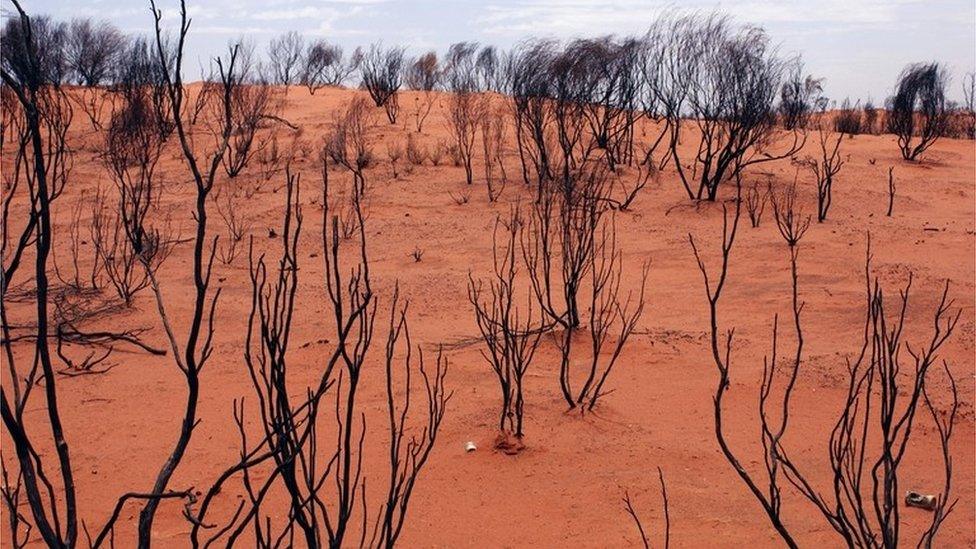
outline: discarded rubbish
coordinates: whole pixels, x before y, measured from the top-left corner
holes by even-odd
[[[925,495],[912,491],[906,492],[905,501],[907,506],[925,509],[930,511],[935,509],[937,505],[937,497],[933,495]]]
[[[465,445],[465,451],[468,452],[472,452],[474,451],[478,449],[473,441],[468,441]]]

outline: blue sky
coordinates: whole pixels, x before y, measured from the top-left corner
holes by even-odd
[[[951,98],[960,99],[963,74],[976,69],[976,3],[972,0],[751,0],[719,3],[692,0],[680,3],[659,1],[537,0],[519,2],[507,0],[429,0],[407,1],[383,0],[188,0],[192,23],[188,47],[188,66],[204,64],[232,39],[243,35],[262,50],[269,39],[283,31],[296,30],[308,36],[320,36],[350,49],[376,41],[407,46],[415,53],[431,49],[442,51],[452,42],[470,40],[506,47],[527,36],[564,38],[613,34],[620,35],[642,33],[656,16],[666,10],[719,10],[732,15],[738,22],[759,25],[766,29],[784,53],[802,53],[808,72],[826,78],[825,93],[833,99],[872,97],[878,103],[890,94],[896,76],[908,62],[938,60],[952,70]],[[152,22],[147,0],[21,0],[30,13],[46,13],[64,20],[79,15],[107,19],[129,33],[149,33]],[[166,22],[176,24],[178,1],[158,0]],[[3,0],[4,14],[10,10],[9,0]]]

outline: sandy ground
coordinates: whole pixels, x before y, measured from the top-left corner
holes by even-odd
[[[510,182],[500,203],[488,204],[478,155],[475,184],[468,188],[461,167],[425,164],[393,180],[384,144],[375,148],[381,164],[369,171],[368,240],[382,320],[396,280],[410,303],[412,336],[427,349],[445,343],[450,361],[449,386],[454,392],[438,443],[416,491],[402,539],[404,547],[613,547],[639,544],[636,529],[622,506],[624,491],[630,493],[655,543],[663,525],[656,467],[665,473],[670,503],[671,543],[679,547],[773,547],[781,544],[758,505],[721,455],[713,434],[712,395],[718,377],[707,344],[708,313],[703,286],[687,239],[690,232],[702,243],[706,261],[714,265],[721,229],[720,205],[690,205],[672,168],[643,190],[630,212],[617,214],[619,244],[624,253],[625,289],[636,284],[642,260],[651,260],[647,309],[608,383],[609,393],[592,414],[566,413],[558,391],[558,351],[545,340],[526,377],[526,451],[515,457],[491,451],[498,400],[494,378],[480,354],[475,322],[466,294],[467,275],[488,276],[493,222],[525,189],[518,181],[518,155],[511,143],[505,153]],[[936,542],[941,547],[971,547],[974,543],[974,215],[974,142],[942,139],[919,165],[902,162],[893,136],[858,136],[842,143],[847,162],[837,178],[828,222],[813,225],[801,245],[799,287],[807,345],[787,445],[820,488],[827,489],[827,439],[846,389],[845,359],[859,351],[863,322],[865,245],[870,231],[876,272],[892,296],[915,273],[906,339],[917,344],[930,338],[932,313],[946,278],[963,316],[943,353],[958,381],[961,405],[953,443],[955,507]],[[171,357],[119,351],[108,373],[59,380],[62,413],[76,469],[81,517],[91,525],[102,524],[123,491],[145,491],[176,438],[186,390]],[[721,327],[736,327],[731,389],[726,400],[730,442],[749,470],[762,469],[755,407],[764,354],[768,352],[773,314],[789,314],[788,252],[768,212],[759,229],[742,221],[720,314]],[[250,294],[245,253],[230,266],[217,262],[213,279],[223,290],[218,309],[215,352],[202,377],[201,422],[171,486],[204,489],[237,457],[239,445],[231,414],[232,400],[252,394],[242,356]],[[297,390],[318,376],[333,330],[323,289],[317,151],[335,108],[351,98],[354,91],[291,89],[282,116],[298,126],[312,153],[292,166],[301,172],[305,222],[299,255],[300,285],[290,366]],[[379,324],[368,370],[364,375],[364,409],[377,428],[367,438],[366,475],[377,491],[386,477],[381,358],[386,326]],[[901,488],[936,494],[943,483],[931,418],[920,413],[901,475]],[[97,142],[79,112],[74,138],[78,146],[70,187],[54,210],[58,226],[64,226],[82,192],[112,184],[94,155]],[[278,176],[241,204],[259,248],[277,253],[278,241],[267,238],[269,229],[278,229],[284,204]],[[179,335],[189,310],[191,246],[182,244],[164,266],[160,282]],[[784,519],[803,545],[839,546],[838,539],[812,507],[787,488]],[[175,146],[169,145],[160,169],[175,220],[189,236],[192,190]],[[152,328],[144,338],[161,348],[166,342],[149,292],[142,292],[133,307],[100,320],[96,325]],[[163,503],[154,528],[157,547],[184,547],[189,526],[176,503]],[[783,185],[792,180],[797,168],[784,160],[759,166],[744,178]],[[442,97],[417,140],[425,147],[449,138]],[[908,509],[902,513],[903,537],[910,540],[930,519],[928,512]],[[403,123],[391,127],[377,109],[377,142],[405,139]],[[807,212],[816,213],[812,175],[799,172],[800,199]],[[123,513],[117,540],[133,540],[137,508],[129,505]],[[886,218],[888,166],[895,166],[897,196],[893,216]],[[37,395],[28,412],[37,432],[45,433],[42,395]],[[222,176],[219,185],[251,185],[260,178],[253,166],[231,183]],[[934,376],[938,404],[947,404],[946,381]],[[413,95],[400,99],[411,131]],[[450,195],[468,191],[471,202],[458,206]],[[217,509],[230,512],[236,500],[228,493]],[[12,317],[24,319],[26,305],[15,302]],[[468,439],[479,445],[475,453],[463,451]],[[420,263],[410,256],[415,247],[424,252]],[[4,460],[13,454],[4,435]],[[225,231],[216,214],[212,227]]]

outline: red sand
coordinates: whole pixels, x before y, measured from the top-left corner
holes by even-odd
[[[631,212],[617,214],[618,240],[624,253],[625,289],[636,283],[641,260],[651,259],[647,308],[607,385],[612,391],[591,415],[566,414],[558,390],[558,352],[546,341],[527,374],[526,450],[514,458],[493,451],[498,393],[490,369],[478,353],[480,343],[466,294],[467,275],[488,275],[493,221],[520,192],[517,150],[510,144],[505,156],[510,182],[500,203],[488,204],[477,158],[475,186],[467,188],[461,167],[423,165],[393,181],[384,144],[374,147],[380,163],[367,174],[372,188],[367,225],[373,277],[384,315],[395,279],[410,302],[412,339],[429,347],[449,345],[451,400],[439,441],[417,487],[402,539],[403,546],[492,547],[634,546],[640,540],[620,501],[627,489],[656,541],[662,518],[656,467],[663,469],[670,495],[673,546],[781,546],[759,506],[719,452],[713,431],[712,396],[717,377],[707,344],[707,303],[686,235],[701,240],[707,261],[714,261],[721,229],[721,207],[690,205],[672,168],[642,191]],[[974,184],[974,142],[941,139],[918,165],[902,162],[893,136],[858,136],[842,143],[846,164],[836,179],[833,205],[827,223],[813,225],[801,245],[799,281],[807,345],[787,445],[817,484],[826,488],[826,440],[847,387],[844,359],[859,350],[863,316],[863,264],[867,232],[872,234],[875,271],[893,294],[913,271],[916,276],[907,332],[911,343],[929,338],[932,311],[945,278],[963,316],[943,353],[959,383],[961,406],[953,447],[955,494],[960,501],[936,540],[938,546],[969,547],[974,545]],[[176,438],[185,396],[183,381],[171,358],[119,351],[110,359],[117,365],[107,374],[59,379],[62,414],[76,469],[81,517],[90,525],[102,524],[123,491],[145,491]],[[761,470],[756,405],[763,355],[768,352],[772,315],[789,313],[788,253],[768,213],[761,227],[753,230],[743,218],[720,311],[721,328],[736,326],[731,389],[726,399],[730,442],[747,467]],[[232,399],[252,395],[241,353],[250,294],[244,253],[230,266],[216,263],[214,278],[223,289],[218,309],[215,354],[202,375],[201,422],[170,487],[204,489],[237,457],[238,441],[231,414]],[[301,128],[314,153],[292,166],[301,172],[305,222],[299,256],[301,275],[290,368],[295,380],[316,379],[333,330],[323,289],[320,230],[318,147],[335,108],[353,96],[353,91],[291,89],[283,116]],[[380,363],[385,326],[378,324],[362,405],[378,430],[368,436],[365,470],[374,490],[380,490],[386,474]],[[922,412],[901,475],[901,488],[937,494],[943,481],[930,417]],[[69,191],[55,204],[58,227],[64,227],[81,192],[112,184],[96,158],[87,120],[76,114],[74,140],[89,139],[76,153]],[[160,282],[178,334],[190,308],[190,245],[181,245],[164,266]],[[243,205],[259,247],[277,253],[279,242],[265,237],[280,224],[283,201],[279,176]],[[807,502],[787,489],[784,518],[803,546],[840,544],[832,530]],[[174,143],[169,143],[159,173],[170,188],[164,199],[188,236],[193,192]],[[133,308],[102,320],[104,326],[153,327],[145,339],[161,348],[166,343],[150,293],[143,292]],[[186,547],[189,527],[177,503],[162,503],[155,525],[157,547]],[[795,176],[795,166],[783,161],[761,165],[744,178],[785,184]],[[449,139],[441,99],[417,141],[425,146]],[[902,512],[903,538],[912,540],[931,515],[908,508]],[[128,506],[115,538],[127,546],[134,537],[137,506]],[[404,125],[390,126],[377,108],[376,140],[405,139]],[[801,202],[808,213],[816,213],[812,179],[800,170]],[[894,216],[886,218],[888,166],[895,166],[897,193]],[[41,394],[28,410],[36,432],[46,432]],[[471,190],[471,203],[457,206],[448,193]],[[947,404],[946,383],[935,375],[938,403]],[[254,165],[231,184],[257,180]],[[409,92],[401,100],[407,118],[415,100]],[[217,510],[231,510],[236,501],[229,493]],[[13,317],[23,319],[30,311],[13,303]],[[479,445],[475,453],[463,451],[468,439]],[[425,252],[418,263],[410,255],[416,246]],[[216,214],[211,227],[225,231]],[[57,247],[64,254],[67,233]]]

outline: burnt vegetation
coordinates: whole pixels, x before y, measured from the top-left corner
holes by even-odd
[[[955,382],[947,365],[939,369],[939,351],[954,332],[961,313],[953,306],[947,281],[932,315],[932,333],[920,335],[918,344],[906,343],[905,318],[912,281],[910,276],[892,304],[878,278],[872,274],[869,237],[866,262],[863,344],[849,354],[847,396],[837,413],[835,425],[823,444],[827,449],[826,475],[832,482],[830,491],[823,491],[812,482],[808,466],[799,464],[784,438],[790,426],[792,404],[805,360],[803,317],[804,305],[799,283],[801,243],[810,226],[810,218],[801,212],[793,188],[772,199],[777,227],[785,243],[790,271],[791,309],[787,318],[795,343],[783,354],[778,313],[773,317],[770,352],[763,358],[759,398],[759,436],[761,444],[761,472],[743,465],[743,456],[730,444],[724,403],[730,388],[734,326],[723,330],[719,323],[720,303],[725,291],[741,213],[738,200],[733,210],[725,209],[717,265],[710,269],[694,237],[688,238],[703,279],[710,318],[710,342],[712,358],[718,374],[714,398],[715,435],[725,459],[757,501],[780,538],[789,548],[799,546],[783,505],[789,495],[798,496],[819,513],[844,545],[897,547],[900,539],[899,515],[904,505],[899,487],[899,467],[910,443],[916,416],[929,412],[938,431],[936,455],[940,456],[945,490],[933,500],[931,525],[920,535],[918,546],[931,546],[943,520],[956,504],[951,495],[952,463],[948,450],[952,429],[946,427],[957,414],[959,401]],[[951,387],[951,401],[946,409],[938,409],[927,395],[927,386],[941,372]]]
[[[898,145],[904,159],[912,161],[917,159],[946,132],[950,114],[945,96],[948,83],[948,71],[937,63],[915,64],[906,67],[898,79],[895,94],[891,101],[887,123],[889,131],[898,137]]]
[[[396,547],[456,400],[448,382],[490,378],[490,398],[462,385],[466,398],[483,398],[494,451],[511,456],[536,449],[533,436],[556,410],[583,421],[602,421],[624,376],[644,362],[633,341],[657,337],[651,261],[628,250],[632,232],[650,224],[642,197],[669,191],[696,216],[714,218],[717,246],[689,233],[688,245],[703,282],[708,323],[701,344],[716,375],[710,411],[720,455],[787,547],[805,544],[804,507],[844,546],[893,548],[907,543],[902,522],[906,454],[929,454],[940,485],[914,543],[930,548],[956,505],[952,437],[965,410],[945,346],[963,319],[948,283],[918,292],[911,273],[892,291],[894,275],[874,266],[869,235],[864,264],[863,331],[859,346],[840,350],[842,395],[825,436],[795,445],[808,420],[797,414],[815,365],[809,350],[804,265],[809,236],[837,222],[836,199],[848,190],[850,136],[892,134],[905,164],[920,161],[942,137],[974,137],[974,75],[962,80],[963,105],[948,101],[950,74],[940,63],[909,64],[886,102],[827,99],[824,80],[806,72],[801,58],[784,56],[767,33],[719,14],[663,15],[643,35],[521,41],[507,51],[473,41],[422,53],[380,43],[347,52],[336,43],[287,31],[260,47],[235,39],[189,83],[190,8],[181,0],[177,11],[150,0],[151,33],[132,37],[104,21],[81,17],[65,22],[30,14],[12,0],[0,37],[0,150],[3,154],[0,297],[4,375],[0,405],[5,435],[1,489],[11,546],[152,546],[161,511],[185,519],[189,546]],[[169,370],[180,402],[160,459],[121,493],[97,494],[111,511],[93,521],[79,494],[78,433],[66,433],[66,379],[112,375],[135,355]],[[487,207],[484,264],[471,263],[465,285],[471,334],[459,342],[418,341],[425,313],[413,314],[408,289],[388,269],[436,269],[443,255],[436,241],[412,240],[392,254],[371,254],[371,241],[402,228],[370,209],[435,169],[451,171],[454,185],[436,199],[470,223]],[[770,233],[783,257],[785,321],[773,313],[767,355],[758,363],[751,447],[730,432],[738,375],[734,301],[727,298],[739,240]],[[184,475],[193,447],[213,443],[197,434],[218,351],[247,382],[225,412],[237,444],[196,487]],[[351,85],[314,134],[285,118],[286,98]],[[222,286],[232,272],[246,278],[246,319],[226,318]],[[618,522],[632,521],[645,548],[654,536],[628,492]],[[665,548],[672,538],[669,491],[659,467],[661,535]],[[930,294],[927,329],[909,321],[913,292]],[[484,365],[447,377],[463,348],[477,349]],[[895,166],[888,167],[886,218],[895,212]],[[790,183],[763,167],[778,162],[797,169]],[[299,318],[314,317],[311,342],[297,340]],[[133,326],[122,316],[148,310],[150,326]],[[742,235],[743,209],[753,231]]]
[[[367,92],[377,107],[382,107],[390,123],[395,125],[400,109],[398,93],[403,83],[403,70],[405,58],[405,52],[403,48],[397,47],[384,48],[381,44],[373,44],[370,48],[362,57],[360,64],[360,70],[362,77],[362,86]]]

